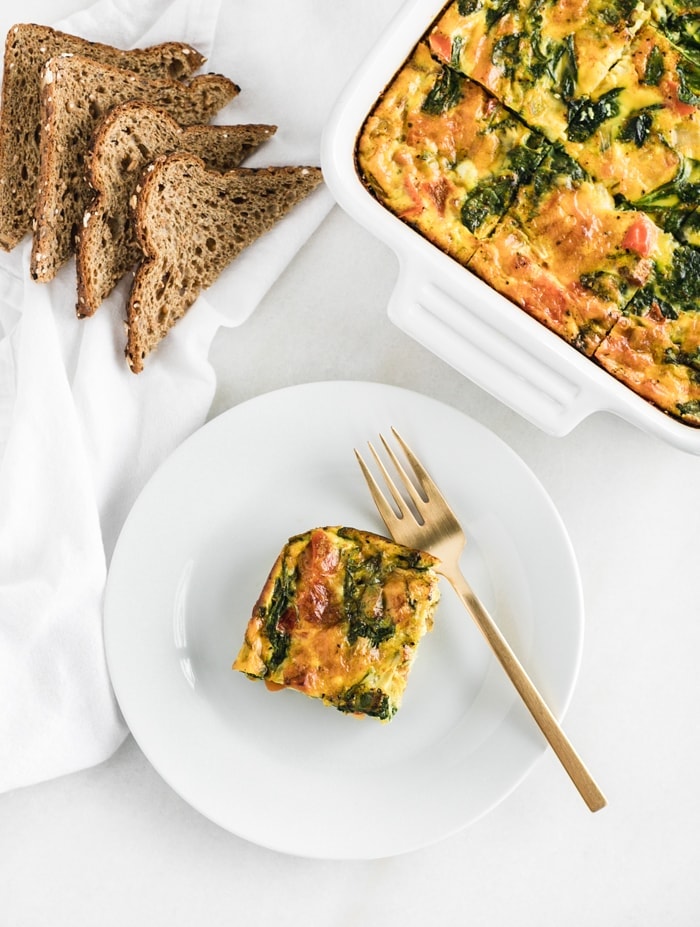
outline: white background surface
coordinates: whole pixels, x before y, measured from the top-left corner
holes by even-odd
[[[699,917],[700,735],[696,718],[700,699],[697,514],[700,509],[700,460],[668,447],[612,417],[597,414],[565,438],[549,438],[488,397],[399,332],[386,320],[385,307],[398,271],[392,253],[335,209],[247,323],[218,335],[211,354],[219,379],[211,416],[247,398],[280,386],[328,378],[367,379],[409,387],[454,405],[495,431],[520,454],[548,490],[567,526],[580,564],[586,607],[583,669],[564,726],[606,792],[610,806],[596,815],[589,814],[550,752],[511,797],[470,829],[434,847],[379,862],[327,863],[283,856],[242,841],[201,817],[165,785],[130,738],[108,762],[90,770],[0,796],[0,923],[13,927],[118,925],[263,924],[339,927],[354,925],[472,924],[476,927],[580,927],[584,925],[692,927]],[[53,19],[78,4],[54,4]],[[313,796],[295,795],[290,800],[311,801]]]

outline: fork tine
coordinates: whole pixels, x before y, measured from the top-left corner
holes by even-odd
[[[415,473],[420,486],[425,494],[425,498],[436,497],[442,500],[442,494],[432,479],[427,471],[399,433],[392,425],[391,431],[402,449],[407,459]]]
[[[390,492],[402,518],[406,513],[406,505],[396,485],[372,443],[368,441],[368,446]],[[381,441],[384,440],[380,434]]]
[[[353,449],[366,482],[376,506],[389,532],[392,534],[399,519],[384,496],[380,488],[359,452],[355,449]]]
[[[380,438],[387,453],[394,467],[399,475],[406,490],[417,511],[421,514],[421,506],[425,503],[426,499],[421,497],[416,488],[414,482],[408,474],[383,435],[380,434]]]

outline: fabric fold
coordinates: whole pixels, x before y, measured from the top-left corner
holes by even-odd
[[[48,297],[35,298],[12,333],[16,386],[11,425],[0,470],[0,573],[2,641],[0,648],[0,690],[2,694],[0,749],[11,752],[0,765],[0,784],[6,789],[97,762],[122,741],[125,731],[108,684],[99,617],[106,574],[106,565],[90,465],[84,450],[82,428],[73,405]]]
[[[108,563],[119,530],[136,495],[160,462],[206,418],[216,384],[206,355],[218,323],[204,312],[183,323],[183,335],[165,348],[170,359],[139,379],[129,372],[123,358],[123,291],[113,294],[93,320],[78,320],[75,311],[75,268],[70,261],[50,284],[35,284],[29,277],[29,241],[1,258],[0,343],[0,703],[0,791],[26,785],[89,766],[107,758],[125,738],[126,730],[109,683],[102,634],[102,606]],[[184,0],[146,4],[103,0],[56,27],[92,40],[131,48],[174,39],[188,42],[208,55],[212,48],[220,5],[219,0],[204,0],[195,7]]]
[[[45,780],[105,760],[127,734],[109,683],[102,638],[102,601],[111,554],[129,510],[153,472],[182,441],[206,421],[216,384],[208,353],[218,328],[243,324],[298,251],[320,225],[333,204],[329,192],[322,186],[235,260],[167,336],[136,377],[124,361],[124,309],[130,280],[126,277],[91,319],[76,318],[75,266],[71,260],[48,285],[29,279],[29,240],[0,257],[0,705],[0,791]],[[321,133],[335,97],[399,2],[356,0],[350,16],[346,5],[320,4],[315,0],[245,2],[212,0],[100,0],[55,26],[85,38],[127,48],[174,40],[188,42],[208,58],[202,70],[219,71],[240,85],[242,93],[214,118],[217,123],[250,122],[278,124],[277,134],[251,157],[249,166],[318,164]]]

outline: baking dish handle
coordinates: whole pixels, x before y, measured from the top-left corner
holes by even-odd
[[[507,332],[505,328],[503,306],[492,305],[494,298],[502,304],[503,298],[474,277],[474,287],[465,293],[463,277],[452,286],[448,274],[442,275],[439,285],[402,262],[398,279],[388,305],[389,318],[401,329],[468,378],[545,432],[555,436],[565,435],[591,413],[604,407],[595,385],[579,370],[572,371],[571,357],[557,352],[563,349],[570,355],[573,349],[559,340],[525,313],[513,306],[513,314],[507,313]],[[538,350],[543,337],[555,340]]]

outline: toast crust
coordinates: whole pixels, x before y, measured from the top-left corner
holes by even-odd
[[[44,69],[41,100],[40,160],[30,270],[32,278],[41,282],[50,281],[74,251],[74,241],[82,223],[84,213],[92,197],[86,176],[88,154],[92,135],[99,121],[113,106],[131,99],[144,99],[166,109],[183,124],[205,123],[239,93],[240,88],[228,78],[217,74],[200,75],[187,82],[145,78],[135,72],[98,63],[91,59],[74,55],[50,59]]]
[[[141,255],[129,209],[142,171],[155,158],[178,151],[188,152],[201,157],[208,169],[225,172],[239,165],[275,133],[276,125],[202,125],[183,127],[165,111],[143,101],[130,101],[116,107],[100,122],[93,138],[88,160],[88,181],[95,194],[84,215],[81,229],[75,239],[78,297],[76,310],[79,317],[91,316],[126,272],[135,267]]]
[[[0,119],[0,247],[8,251],[15,247],[31,229],[39,170],[40,91],[44,64],[51,57],[68,54],[78,54],[118,67],[126,67],[140,74],[182,80],[200,68],[206,59],[195,49],[186,43],[168,42],[142,49],[127,50],[91,41],[45,26],[32,23],[18,23],[8,31],[5,42]]]
[[[243,250],[271,228],[297,204],[322,183],[322,173],[318,167],[297,167],[237,168],[223,174],[208,171],[200,158],[183,152],[157,158],[144,172],[134,207],[134,222],[139,243],[145,257],[135,273],[127,308],[127,362],[134,374],[142,371],[145,357],[153,351],[177,321],[182,318],[201,292],[213,284],[220,274]]]

